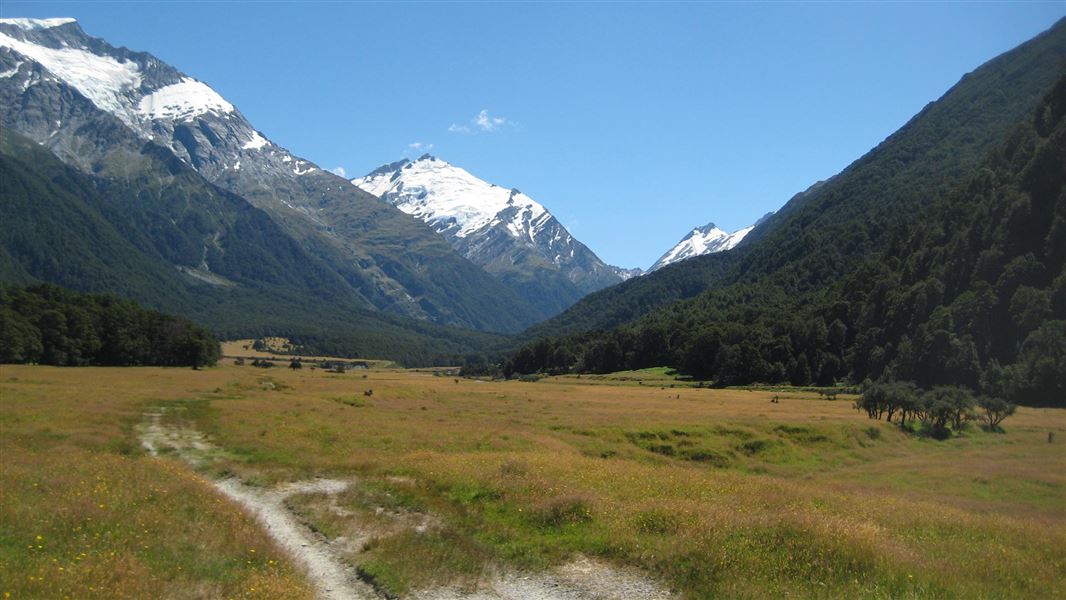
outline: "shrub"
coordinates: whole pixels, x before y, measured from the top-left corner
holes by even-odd
[[[531,515],[534,521],[541,526],[550,527],[560,527],[565,525],[585,523],[592,520],[592,503],[588,497],[581,495],[567,495],[544,500],[532,509]]]

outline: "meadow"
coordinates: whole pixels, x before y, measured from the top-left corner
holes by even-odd
[[[1066,595],[1066,410],[1022,408],[995,434],[972,424],[961,434],[943,442],[908,434],[853,409],[851,395],[827,399],[812,391],[771,391],[695,388],[659,370],[599,378],[557,377],[528,382],[475,381],[424,370],[375,369],[338,374],[317,370],[260,369],[229,364],[209,369],[0,367],[0,592],[11,597],[311,597],[311,585],[248,515],[216,492],[207,480],[233,475],[256,487],[320,477],[357,482],[339,495],[303,494],[287,500],[289,509],[329,540],[353,540],[345,557],[381,592],[398,597],[446,583],[469,590],[499,568],[537,572],[582,556],[638,570],[685,598],[742,597],[825,597],[1046,598]],[[169,423],[202,431],[216,450],[196,470],[173,455],[148,456],[138,442],[138,427],[153,410]]]

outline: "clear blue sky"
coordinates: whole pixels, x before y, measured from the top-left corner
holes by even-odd
[[[580,239],[611,264],[647,267],[693,227],[711,221],[728,230],[744,227],[817,180],[833,175],[886,137],[971,70],[1047,28],[1066,13],[1066,2],[954,3],[738,3],[512,4],[216,2],[31,2],[3,0],[0,17],[76,17],[87,32],[117,45],[152,53],[217,89],[273,141],[328,168],[343,167],[353,177],[432,144],[432,153],[496,184],[519,188],[547,206]],[[481,110],[488,111],[482,128],[475,121]]]

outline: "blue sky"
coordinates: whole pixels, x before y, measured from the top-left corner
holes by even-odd
[[[612,265],[647,267],[693,227],[711,221],[730,231],[747,225],[816,181],[831,176],[880,142],[971,70],[1047,28],[1066,13],[1064,2],[960,3],[656,3],[518,4],[214,2],[30,2],[3,0],[0,17],[76,17],[87,32],[117,45],[152,53],[217,89],[273,141],[327,168],[342,167],[353,177],[404,156],[432,153],[496,184],[519,188],[548,207],[580,239]]]

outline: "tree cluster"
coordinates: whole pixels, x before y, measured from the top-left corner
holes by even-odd
[[[977,407],[983,411],[980,417],[990,430],[997,430],[1004,419],[1014,413],[1016,406],[999,398],[986,396],[976,397],[966,388],[955,386],[937,386],[930,390],[922,390],[910,382],[872,383],[867,382],[863,393],[855,404],[856,408],[866,412],[870,418],[892,422],[895,416],[898,425],[904,429],[908,429],[908,417],[911,424],[919,423],[923,429],[936,437],[947,437],[952,431],[959,432],[967,422],[978,418]]]
[[[131,301],[104,295],[77,294],[47,283],[24,288],[0,287],[0,363],[35,363],[63,366],[99,365],[116,366],[143,365],[201,367],[215,364],[220,356],[220,346],[212,333],[186,319],[144,309]]]

